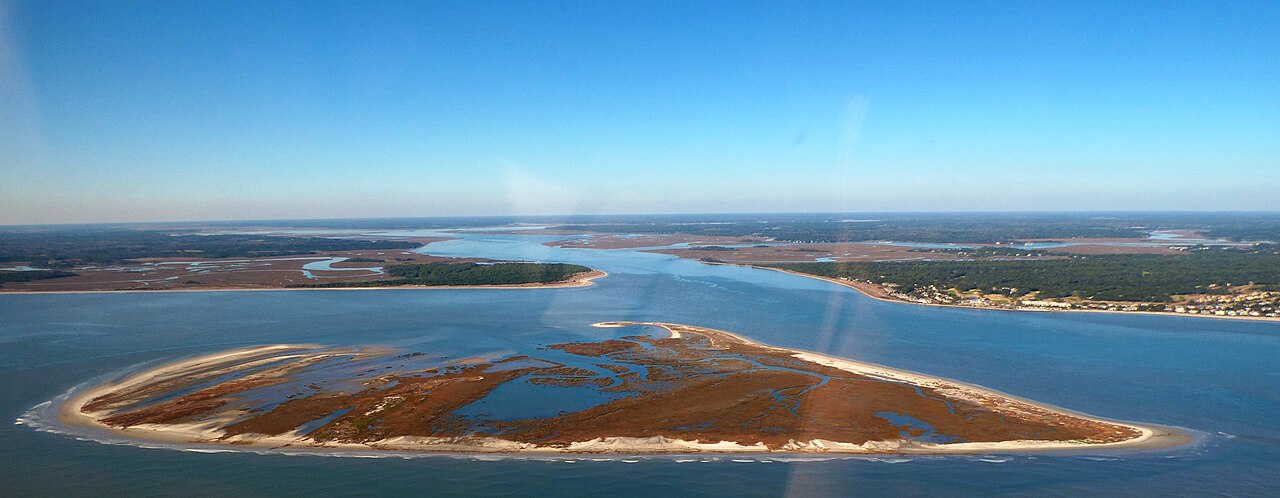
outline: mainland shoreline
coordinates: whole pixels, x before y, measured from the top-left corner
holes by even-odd
[[[1235,316],[1145,311],[1098,310],[1092,309],[1011,308],[987,306],[974,306],[940,303],[924,303],[896,298],[881,286],[874,284],[856,281],[849,281],[785,269],[746,263],[701,261],[702,264],[735,266],[774,271],[824,281],[855,290],[867,297],[880,301],[904,304],[962,309],[1013,312],[1050,313],[1090,313],[1127,315],[1131,314],[1153,316],[1221,319],[1267,322],[1280,322],[1280,317]]]

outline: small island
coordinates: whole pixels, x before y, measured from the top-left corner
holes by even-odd
[[[213,354],[159,366],[74,394],[59,409],[61,421],[130,438],[179,444],[224,445],[297,450],[331,449],[435,452],[590,453],[958,453],[1166,447],[1187,442],[1187,435],[1165,428],[1104,420],[1031,402],[973,385],[825,355],[764,345],[728,332],[672,323],[604,322],[596,327],[661,327],[666,336],[641,335],[548,345],[539,354],[455,359],[382,347],[327,347],[315,345],[268,345]],[[502,389],[524,386],[594,392],[595,405],[567,407],[537,416],[495,416],[493,407],[476,410]]]
[[[365,281],[294,284],[290,288],[347,288],[416,286],[425,287],[500,286],[577,286],[586,284],[605,273],[580,265],[557,263],[496,262],[430,262],[432,263],[388,265],[382,269],[389,278]]]

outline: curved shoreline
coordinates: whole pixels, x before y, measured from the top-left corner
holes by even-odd
[[[881,295],[859,286],[860,282],[851,282],[829,277],[804,273],[786,269],[763,266],[747,263],[718,262],[702,261],[702,264],[735,266],[773,271],[824,281],[852,289],[869,298],[885,302],[923,306],[976,310],[984,310],[1010,312],[1051,313],[1088,313],[1126,315],[1135,315],[1235,320],[1262,322],[1280,322],[1280,317],[1227,316],[1213,315],[1143,311],[1130,311],[1079,309],[1050,309],[1008,308],[937,303],[923,303],[893,298],[885,294]],[[863,284],[878,287],[873,284]]]
[[[1056,452],[1078,450],[1109,449],[1151,450],[1177,447],[1191,443],[1194,438],[1191,433],[1177,428],[1148,424],[1141,424],[1104,418],[1039,402],[978,385],[887,366],[798,349],[775,347],[728,331],[661,322],[602,322],[593,325],[601,327],[652,326],[668,330],[675,339],[681,335],[671,327],[688,327],[728,337],[753,346],[788,353],[797,358],[862,375],[915,385],[933,387],[942,390],[966,392],[984,398],[992,396],[1063,415],[1139,430],[1140,435],[1129,440],[1107,443],[1085,443],[1031,440],[940,444],[919,443],[902,448],[898,453],[909,454],[967,454],[989,452]]]
[[[588,287],[596,284],[595,280],[608,276],[606,271],[593,269],[562,281],[542,284],[476,285],[446,285],[436,286],[414,285],[388,286],[317,287],[223,287],[176,289],[159,289],[155,290],[141,289],[54,291],[33,291],[29,290],[11,291],[0,290],[0,296],[9,295],[110,294],[141,293],[153,294],[168,293],[211,292],[324,291],[396,290],[473,289],[543,289]]]
[[[723,330],[660,322],[619,322],[598,322],[592,326],[606,328],[650,326],[666,329],[672,338],[681,338],[680,327],[714,341],[732,341],[789,355],[798,359],[874,378],[945,391],[947,396],[987,405],[997,402],[1004,409],[1043,410],[1061,416],[1072,417],[1135,430],[1139,435],[1127,440],[1103,443],[1071,441],[1018,440],[991,442],[935,444],[907,440],[869,441],[860,445],[826,440],[794,441],[785,448],[771,449],[760,443],[746,445],[731,441],[708,442],[692,441],[662,437],[605,437],[575,442],[565,447],[551,447],[487,437],[433,437],[401,436],[360,443],[317,441],[295,431],[273,436],[245,434],[228,437],[217,422],[154,425],[145,424],[121,428],[102,423],[102,412],[85,413],[84,407],[92,400],[123,389],[182,376],[188,368],[218,368],[231,358],[246,358],[251,361],[270,361],[297,356],[321,347],[314,345],[268,345],[244,348],[189,358],[151,369],[122,375],[76,392],[69,392],[61,403],[52,406],[59,421],[66,425],[118,436],[132,441],[160,443],[195,448],[217,447],[314,453],[353,452],[404,452],[428,454],[505,454],[537,456],[587,454],[667,455],[676,454],[859,455],[909,454],[956,455],[1003,453],[1052,453],[1109,450],[1148,451],[1182,446],[1195,441],[1190,432],[1168,427],[1109,420],[1040,403],[972,384],[814,352],[771,346]],[[350,351],[337,350],[325,354],[362,354]]]

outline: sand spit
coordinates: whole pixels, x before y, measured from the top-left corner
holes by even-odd
[[[588,287],[596,284],[595,280],[608,276],[607,271],[593,270],[576,275],[569,279],[563,281],[541,284],[487,285],[451,285],[431,286],[413,285],[357,287],[281,287],[277,288],[251,287],[213,287],[182,289],[154,290],[138,289],[114,290],[39,291],[35,290],[8,290],[0,289],[0,295],[36,295],[145,293],[150,294],[173,293],[230,292],[335,291],[400,290],[447,290],[470,289],[535,289]]]
[[[1193,438],[1189,433],[1173,428],[1151,425],[1142,425],[1099,418],[1010,395],[979,386],[880,365],[805,351],[772,347],[730,332],[711,329],[698,328],[700,332],[721,336],[728,340],[789,353],[795,358],[870,377],[933,388],[952,397],[994,407],[1010,412],[1034,415],[1050,413],[1124,427],[1138,431],[1139,435],[1128,440],[1108,443],[1096,443],[1069,441],[1018,440],[1014,441],[932,444],[908,440],[876,441],[860,444],[844,443],[817,439],[789,444],[787,450],[804,452],[901,453],[958,453],[1013,452],[1098,449],[1157,449],[1175,447],[1190,443]],[[684,325],[659,322],[602,322],[593,325],[599,327],[654,326],[668,330],[673,338],[680,338],[679,328],[691,328]]]

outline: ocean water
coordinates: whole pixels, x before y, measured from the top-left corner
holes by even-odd
[[[427,253],[580,263],[611,272],[593,287],[561,289],[378,290],[44,295],[0,295],[0,416],[10,422],[0,426],[0,495],[352,495],[404,493],[439,495],[749,495],[841,496],[850,495],[1280,495],[1280,323],[1132,315],[1006,312],[925,307],[876,301],[839,286],[773,271],[710,265],[628,250],[555,249],[540,244],[557,237],[468,233],[463,238],[429,245]],[[454,456],[360,458],[139,447],[35,429],[32,409],[87,381],[144,364],[257,343],[387,344],[442,355],[503,354],[567,340],[590,340],[635,332],[593,328],[590,323],[610,320],[669,321],[729,330],[775,345],[823,352],[953,378],[1099,416],[1184,427],[1201,435],[1197,444],[1169,451],[1056,455],[986,455],[935,457],[853,457],[715,456],[514,458]]]

